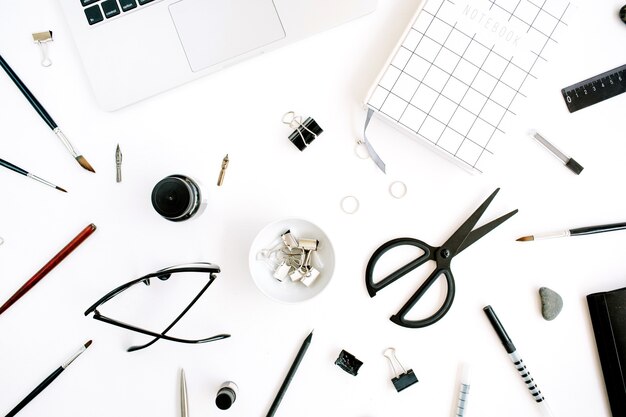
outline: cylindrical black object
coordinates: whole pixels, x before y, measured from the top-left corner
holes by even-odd
[[[226,410],[230,408],[236,399],[237,393],[237,386],[234,382],[230,381],[225,381],[220,387],[217,393],[215,402],[218,408],[222,410]]]
[[[153,189],[151,198],[154,209],[164,218],[173,221],[182,221],[190,218],[197,213],[202,201],[200,188],[197,183],[187,176],[175,174],[177,175],[171,175],[158,182]]]
[[[626,23],[626,5],[625,5],[621,8],[620,13],[620,17],[623,22]]]

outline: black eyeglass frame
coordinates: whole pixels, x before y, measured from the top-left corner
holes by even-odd
[[[130,352],[143,349],[151,345],[160,339],[183,343],[192,344],[205,343],[230,337],[230,334],[220,334],[206,338],[200,339],[183,339],[166,335],[166,334],[188,311],[193,306],[209,287],[216,278],[216,274],[220,272],[219,266],[208,262],[196,262],[196,263],[173,266],[162,269],[126,283],[114,289],[102,297],[85,311],[84,316],[94,312],[93,318],[100,321],[143,334],[154,337],[154,339],[144,345],[128,347],[127,351]],[[150,285],[150,278],[157,278],[164,281],[170,278],[172,274],[182,272],[194,272],[209,273],[209,280],[193,299],[165,330],[160,333],[149,331],[108,317],[101,314],[97,309],[105,303],[126,290],[137,284],[142,283]]]

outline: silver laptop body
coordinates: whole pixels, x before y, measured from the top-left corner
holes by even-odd
[[[67,20],[98,103],[104,110],[115,110],[246,59],[340,24],[373,11],[377,0],[59,0]]]

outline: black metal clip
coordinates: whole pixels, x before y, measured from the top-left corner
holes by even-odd
[[[389,361],[391,365],[395,377],[391,380],[397,392],[399,392],[412,385],[418,382],[418,380],[412,369],[406,370],[401,364],[396,357],[394,348],[389,348],[384,351],[384,355]],[[399,372],[401,368],[403,372]]]
[[[288,137],[291,142],[301,151],[307,148],[323,131],[323,130],[313,118],[307,117],[302,123],[302,117],[297,115],[292,111],[284,113],[282,121],[295,130]]]
[[[355,357],[355,356],[344,350],[341,350],[338,358],[336,359],[335,364],[348,373],[352,375],[356,376],[358,372],[363,363]]]

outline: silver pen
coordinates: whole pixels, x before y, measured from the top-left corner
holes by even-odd
[[[180,395],[181,413],[181,417],[189,417],[188,408],[188,402],[187,391],[186,380],[185,376],[184,369],[181,369],[180,376]]]

